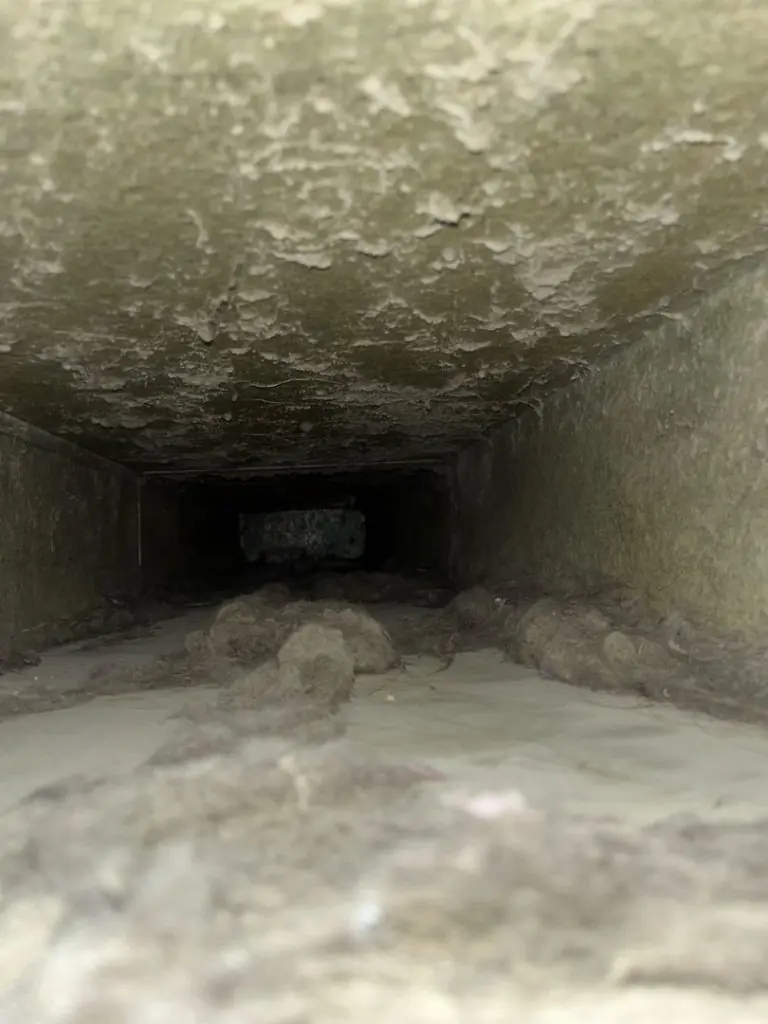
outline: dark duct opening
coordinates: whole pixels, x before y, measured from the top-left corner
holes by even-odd
[[[408,467],[400,470],[299,474],[234,480],[214,478],[184,482],[154,479],[144,483],[142,504],[145,576],[149,590],[219,589],[243,590],[288,573],[310,573],[315,571],[390,570],[408,575],[425,574],[446,581],[450,574],[450,506],[447,474],[435,469]],[[244,547],[243,531],[293,515],[294,531],[303,529],[309,543],[288,545],[271,541],[272,550],[257,558]],[[356,524],[364,524],[364,543],[345,547],[341,540]],[[334,543],[320,543],[318,516],[323,517]]]
[[[365,553],[366,541],[365,516],[361,511],[345,504],[337,507],[324,507],[304,509],[288,509],[263,513],[240,512],[240,542],[244,557],[250,565],[288,565],[298,562],[335,568],[361,561]]]

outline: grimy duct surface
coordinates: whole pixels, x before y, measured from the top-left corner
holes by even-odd
[[[71,597],[73,617],[115,585],[126,594],[164,584],[185,570],[191,535],[232,517],[234,504],[210,487],[274,488],[273,473],[304,475],[304,489],[327,475],[352,474],[394,537],[418,520],[406,558],[450,569],[458,582],[527,569],[552,582],[566,571],[619,577],[658,603],[682,607],[724,625],[762,629],[768,576],[764,457],[765,278],[757,270],[768,241],[768,95],[765,82],[768,7],[746,0],[202,0],[122,3],[118,0],[0,0],[0,409],[111,461],[30,445],[20,432],[3,445],[0,509],[16,541],[3,540],[3,629],[44,631]]]
[[[765,634],[768,621],[768,272],[762,271],[742,278],[607,362],[597,373],[573,384],[460,456],[457,466],[457,572],[470,580],[532,573],[549,588],[611,580],[629,582],[656,607],[683,612],[726,629]]]

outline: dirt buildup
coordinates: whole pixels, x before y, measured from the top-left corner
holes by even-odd
[[[325,742],[344,733],[344,723],[335,717],[343,704],[350,699],[355,681],[355,658],[340,631],[311,622],[292,632],[275,657],[243,674],[219,689],[214,698],[205,697],[189,704],[179,716],[181,726],[156,755],[157,762],[177,761],[191,755],[225,750],[244,737],[282,735],[306,743]]]
[[[187,649],[192,660],[217,664],[222,660],[241,666],[255,666],[267,657],[273,656],[292,633],[303,625],[315,623],[335,629],[341,633],[350,652],[357,672],[383,672],[397,664],[398,658],[386,630],[365,611],[330,602],[292,602],[279,607],[265,604],[259,594],[222,606],[209,630],[191,634],[187,641]]]
[[[188,633],[184,650],[164,655],[140,667],[97,666],[86,683],[76,691],[67,691],[65,702],[71,705],[104,693],[133,692],[148,689],[193,686],[228,686],[248,672],[273,659],[293,632],[312,623],[341,633],[356,673],[380,673],[399,666],[400,659],[387,629],[364,609],[339,601],[291,601],[283,604],[285,592],[269,587],[222,605],[215,614],[211,626]],[[0,713],[12,714],[61,706],[61,695],[37,694],[21,702],[12,694],[6,700],[0,692]]]
[[[666,822],[640,829],[615,821],[533,809],[513,787],[489,791],[448,782],[426,766],[388,763],[339,741],[308,748],[269,737],[238,744],[228,751],[146,766],[124,778],[51,791],[0,818],[0,1018],[6,1024],[127,1024],[145,1020],[243,1024],[311,1020],[315,1024],[391,1024],[455,1024],[460,1021],[579,1024],[582,1020],[655,1024],[661,1014],[689,1024],[743,1024],[764,1020],[768,998],[768,823],[724,824]]]
[[[359,673],[376,674],[383,673],[399,665],[399,657],[387,632],[382,625],[367,613],[354,609],[325,609],[320,614],[317,621],[323,625],[339,631],[352,658],[355,672]]]
[[[508,631],[507,649],[515,659],[554,678],[579,685],[612,690],[631,690],[651,696],[660,695],[672,684],[684,685],[691,678],[688,663],[673,654],[658,640],[639,632],[617,628],[598,607],[575,601],[544,599],[535,603],[520,617],[515,616]]]
[[[356,665],[355,651],[341,631],[317,624],[309,623],[295,631],[281,648],[277,655],[278,683],[281,692],[295,694],[298,699],[321,703],[330,712],[336,711],[343,702],[349,700],[354,684]],[[353,633],[353,643],[358,637]]]
[[[479,585],[460,592],[448,605],[448,612],[453,615],[459,628],[469,630],[488,626],[499,618],[500,605],[490,591]]]
[[[179,716],[179,726],[150,759],[153,764],[181,763],[186,760],[231,752],[241,741],[259,738],[275,738],[288,739],[299,745],[318,745],[342,738],[346,730],[345,722],[337,716],[324,714],[322,709],[313,703],[265,704],[259,707],[232,705],[225,701],[218,703],[199,703],[189,705]]]
[[[258,601],[240,600],[223,605],[208,630],[192,634],[187,638],[187,649],[190,655],[202,658],[224,659],[243,665],[254,664],[272,653],[285,637],[286,625],[280,621],[279,613]]]
[[[213,684],[222,688],[274,658],[293,631],[312,622],[341,632],[357,673],[383,673],[398,668],[404,655],[436,657],[441,671],[450,667],[456,654],[485,647],[500,647],[512,658],[562,681],[592,688],[630,691],[650,700],[661,700],[719,715],[768,722],[768,699],[764,682],[768,673],[768,644],[761,648],[735,637],[724,637],[673,614],[663,615],[648,608],[636,593],[617,586],[597,583],[578,594],[575,581],[568,584],[566,597],[544,596],[534,581],[512,581],[464,590],[448,602],[431,600],[427,582],[419,578],[408,581],[392,573],[350,573],[319,577],[334,584],[326,592],[344,596],[320,600],[294,599],[307,589],[273,582],[220,607],[209,627],[187,636],[186,651],[163,657],[149,666],[99,669],[84,687],[64,693],[36,686],[0,688],[0,716],[77,703],[98,694],[163,687]],[[353,595],[369,604],[350,604]],[[389,601],[393,597],[407,598],[409,603]]]
[[[272,705],[311,705],[317,709],[317,714],[333,714],[351,695],[355,678],[355,662],[353,654],[340,631],[317,624],[309,623],[295,630],[279,650],[276,657],[241,675],[217,694],[216,705],[220,710],[234,711],[255,710]]]

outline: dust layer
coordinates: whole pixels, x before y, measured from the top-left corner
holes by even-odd
[[[422,578],[409,580],[392,573],[355,572],[305,576],[272,583],[219,605],[208,628],[187,637],[186,648],[138,670],[127,672],[105,661],[80,690],[61,693],[53,686],[12,691],[0,689],[0,717],[72,705],[99,695],[169,687],[211,685],[227,688],[244,675],[258,670],[271,679],[277,653],[293,632],[305,625],[318,625],[340,632],[353,660],[355,673],[379,673],[394,670],[405,655],[432,654],[447,668],[457,652],[499,647],[511,658],[558,680],[590,688],[632,693],[647,701],[662,701],[724,717],[768,723],[768,645],[720,634],[706,625],[695,625],[679,614],[660,614],[645,606],[636,592],[613,585],[564,588],[560,595],[545,594],[531,579],[473,587],[455,594]]]
[[[191,754],[147,765],[120,780],[77,781],[39,792],[0,819],[0,1018],[7,1024],[137,1024],[142,1021],[225,1024],[286,1024],[290,1021],[431,1024],[602,1020],[656,1023],[661,1008],[683,1022],[764,1020],[768,997],[768,822],[729,825],[671,821],[634,829],[613,820],[538,811],[511,788],[488,791],[456,786],[420,765],[391,763],[357,753],[340,740],[311,744],[264,735],[238,738],[227,750]]]
[[[360,611],[315,606],[310,621],[293,613],[274,655],[238,645],[213,699],[184,709],[178,734],[143,767],[118,779],[70,779],[36,793],[0,819],[0,1019],[5,1024],[138,1024],[145,1021],[191,1024],[392,1022],[427,1024],[624,1020],[655,1023],[661,1011],[682,1021],[741,1022],[765,1020],[768,1003],[768,821],[728,824],[670,819],[642,829],[616,820],[535,809],[512,787],[489,791],[448,781],[426,765],[387,762],[346,743],[339,711],[350,697],[357,672],[383,651],[384,627],[373,628]],[[482,631],[514,616],[513,642],[536,637],[541,605],[511,609],[486,593],[465,595],[450,614]],[[189,645],[195,667],[223,657],[218,645],[244,610],[230,608]],[[594,617],[587,623],[597,637],[604,626]]]
[[[719,632],[708,624],[696,623],[677,612],[661,613],[646,605],[634,590],[607,582],[591,587],[574,587],[556,595],[544,592],[531,580],[512,581],[492,586],[474,586],[450,596],[445,590],[425,588],[423,581],[410,581],[411,603],[390,599],[408,597],[409,581],[387,574],[340,574],[315,580],[309,590],[315,599],[294,601],[290,589],[280,591],[281,612],[256,626],[247,620],[247,614],[263,616],[265,595],[257,594],[245,599],[250,609],[243,620],[243,630],[232,619],[234,632],[269,651],[298,622],[319,620],[361,637],[360,642],[372,651],[362,671],[381,672],[396,666],[398,656],[429,653],[448,665],[456,653],[490,647],[501,648],[511,659],[564,682],[595,689],[631,693],[649,701],[661,701],[719,716],[768,723],[768,643]],[[384,630],[383,648],[377,653],[374,621]],[[222,611],[223,618],[243,614],[238,602]]]
[[[98,696],[163,688],[211,686],[230,688],[235,684],[255,692],[268,689],[276,693],[290,687],[291,659],[307,662],[295,639],[288,655],[281,652],[287,641],[306,627],[303,644],[307,650],[319,641],[328,646],[329,630],[344,648],[345,658],[351,662],[352,674],[385,672],[400,665],[400,658],[385,627],[361,607],[335,601],[287,600],[280,588],[272,584],[256,592],[222,604],[215,612],[208,628],[187,635],[185,649],[158,658],[137,669],[123,669],[105,658],[82,687],[64,692],[56,690],[56,683],[26,686],[22,689],[0,690],[0,718],[73,706]],[[327,653],[338,677],[346,679],[347,667],[339,664],[337,655]]]

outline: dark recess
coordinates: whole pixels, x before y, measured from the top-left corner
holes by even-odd
[[[280,567],[262,568],[247,564],[240,542],[240,514],[345,506],[358,509],[366,519],[366,550],[362,561],[348,564],[349,569],[387,570],[409,575],[425,571],[444,580],[448,577],[450,546],[449,497],[446,476],[432,469],[409,468],[402,470],[271,476],[245,480],[211,478],[181,483],[153,479],[145,484],[143,501],[144,535],[149,541],[143,554],[146,580],[150,589],[174,590],[205,589],[247,590],[286,571]],[[304,565],[307,572],[324,568]]]

